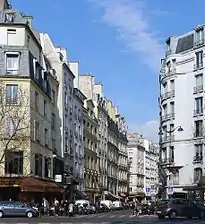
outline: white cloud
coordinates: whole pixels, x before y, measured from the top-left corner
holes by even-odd
[[[143,124],[133,127],[133,126],[129,128],[131,132],[136,132],[142,134],[145,138],[150,140],[156,143],[158,143],[159,139],[158,141],[159,125],[159,121],[155,120],[154,120],[147,122]]]
[[[138,0],[87,0],[92,3],[102,8],[104,13],[102,18],[104,22],[111,26],[115,27],[116,30],[120,39],[124,40],[129,49],[135,52],[141,56],[143,62],[147,64],[154,72],[159,72],[160,60],[163,55],[164,51],[163,46],[160,42],[160,38],[158,32],[153,29],[152,26],[153,25],[150,21],[152,18],[152,13],[154,10],[151,11],[145,4],[145,0],[142,1]]]

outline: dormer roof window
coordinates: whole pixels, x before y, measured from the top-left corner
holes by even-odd
[[[15,12],[15,11],[10,10],[6,12],[5,15],[4,21],[7,23],[13,23],[14,22]]]

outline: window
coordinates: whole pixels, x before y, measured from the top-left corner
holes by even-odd
[[[45,146],[48,146],[48,129],[46,127],[44,130],[44,142]]]
[[[175,80],[171,80],[170,83],[170,91],[174,91],[175,89]]]
[[[173,185],[179,185],[179,171],[177,170],[173,170],[173,172],[171,176],[171,180],[173,181]]]
[[[201,144],[197,144],[196,146],[195,144],[195,148],[196,156],[197,158],[202,157],[203,153],[203,145]]]
[[[52,139],[52,148],[55,152],[56,148],[56,143],[55,139]]]
[[[47,116],[47,102],[48,101],[44,100],[44,116]]]
[[[200,52],[196,52],[196,68],[202,68],[203,66],[203,51],[198,51]]]
[[[203,113],[203,97],[198,97],[200,98],[195,98],[195,106],[196,114],[200,114]]]
[[[197,86],[202,86],[203,84],[203,74],[199,74],[195,76],[196,78],[196,86],[199,87]]]
[[[195,122],[195,137],[202,137],[203,135],[203,121],[202,120],[198,120],[196,121]]]
[[[50,158],[46,158],[45,156],[44,161],[44,177],[49,178],[51,177],[51,159]]]
[[[38,141],[40,140],[40,124],[37,122],[35,122],[35,140]]]
[[[17,41],[16,36],[16,30],[14,29],[8,29],[7,32],[7,45],[17,45],[16,42]]]
[[[18,85],[16,84],[7,84],[6,87],[6,103],[13,104],[17,104],[18,102]]]
[[[163,111],[164,113],[162,114],[167,115],[167,105],[165,105],[167,104],[163,105]]]
[[[55,106],[56,102],[56,94],[54,90],[52,88],[52,102]]]
[[[35,154],[35,175],[36,175],[41,177],[42,175],[42,166],[43,158],[41,154]]]
[[[64,98],[65,102],[65,105],[68,105],[68,95],[66,91],[65,93],[65,100]]]
[[[36,111],[38,111],[39,101],[39,95],[37,91],[35,91],[35,100],[34,98],[35,103],[34,101]]]
[[[196,45],[202,44],[204,40],[204,29],[202,28],[197,30],[196,29],[195,37],[195,41]]]
[[[66,135],[65,140],[65,153],[68,153],[68,137]]]
[[[67,87],[67,75],[68,74],[64,73],[64,86]]]
[[[170,149],[170,162],[174,162],[174,146],[171,146]]]
[[[171,114],[174,114],[175,112],[175,106],[174,102],[170,102],[170,110]]]
[[[167,62],[167,71],[170,72],[171,72],[171,62],[169,62],[171,61]]]
[[[51,127],[54,131],[55,130],[55,126],[56,118],[54,113],[52,113],[51,122]]]
[[[5,154],[5,174],[14,174],[23,175],[23,151],[6,151]]]
[[[9,74],[18,74],[19,68],[19,54],[15,53],[7,53],[6,56],[6,73]]]
[[[202,169],[200,168],[195,168],[194,171],[194,181],[195,183],[200,181],[202,176]]]
[[[5,120],[5,137],[15,137],[16,133],[17,134],[19,122],[17,118],[15,117],[7,117]]]

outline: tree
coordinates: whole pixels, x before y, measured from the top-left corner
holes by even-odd
[[[12,84],[4,84],[2,81],[0,89],[0,149],[1,147],[0,154],[0,163],[1,167],[5,167],[5,171],[15,173],[19,171],[16,168],[18,163],[18,158],[22,157],[29,156],[29,150],[25,150],[29,148],[30,130],[30,93],[29,88],[26,88],[26,82],[24,85]],[[3,173],[1,171],[1,176]]]

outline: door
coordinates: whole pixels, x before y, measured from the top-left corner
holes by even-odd
[[[9,216],[13,216],[14,214],[14,207],[13,203],[9,202],[3,202],[0,206],[4,214],[4,215]]]
[[[19,202],[15,202],[14,204],[14,208],[15,216],[24,216],[25,214],[25,206],[21,203]]]

